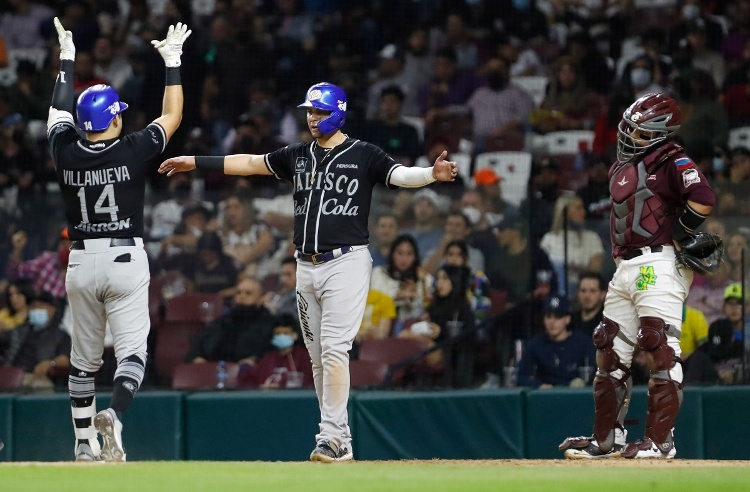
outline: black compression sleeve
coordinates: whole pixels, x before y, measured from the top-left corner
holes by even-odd
[[[697,228],[704,222],[707,217],[699,213],[688,205],[686,205],[684,210],[675,223],[673,230],[673,239],[677,240],[678,242],[683,240],[692,235]]]
[[[74,89],[73,85],[74,67],[74,60],[61,60],[61,67],[54,88],[51,106],[56,109],[73,113],[74,107]]]
[[[215,170],[224,171],[224,156],[196,156],[195,159],[196,168],[206,170]]]
[[[165,86],[177,85],[181,85],[181,81],[180,68],[178,67],[166,67],[166,81]]]

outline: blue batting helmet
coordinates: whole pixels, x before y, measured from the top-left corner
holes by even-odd
[[[346,95],[343,89],[333,84],[326,82],[321,82],[310,87],[307,92],[305,102],[297,106],[303,108],[315,108],[326,111],[330,111],[331,115],[318,123],[318,129],[324,134],[329,134],[341,128],[344,124],[346,119],[347,99]]]
[[[106,130],[110,123],[116,115],[127,109],[128,105],[119,101],[119,96],[113,88],[107,85],[101,84],[90,87],[82,92],[77,101],[77,115],[79,128],[86,132],[93,132]]]

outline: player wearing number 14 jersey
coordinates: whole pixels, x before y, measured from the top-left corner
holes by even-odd
[[[61,48],[61,66],[55,87],[47,125],[49,142],[64,203],[69,236],[72,241],[70,258],[66,275],[66,285],[73,322],[69,389],[74,427],[76,461],[125,461],[121,419],[143,380],[146,358],[146,342],[150,327],[148,305],[149,267],[142,239],[145,180],[149,165],[161,152],[178,127],[182,117],[183,97],[179,68],[183,43],[190,33],[185,25],[170,26],[165,40],[152,42],[166,62],[166,81],[162,115],[143,130],[122,136],[122,112],[127,108],[113,88],[105,85],[96,85],[85,90],[75,105],[78,127],[85,137],[79,136],[74,119],[73,69],[75,50],[71,32],[65,30],[56,17],[55,23]],[[101,366],[106,322],[113,335],[117,364],[110,407],[96,414],[94,376]],[[101,446],[97,433],[102,437]]]

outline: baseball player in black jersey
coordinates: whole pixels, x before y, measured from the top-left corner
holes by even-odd
[[[141,131],[122,136],[122,112],[127,108],[113,88],[105,85],[96,85],[85,90],[74,105],[73,74],[75,48],[71,32],[65,31],[59,20],[54,18],[61,49],[61,66],[55,87],[47,125],[48,138],[64,203],[72,247],[66,278],[66,286],[73,323],[69,387],[75,436],[75,461],[125,461],[121,419],[143,380],[146,357],[146,342],[150,326],[148,308],[149,267],[142,240],[145,181],[150,160],[159,155],[180,124],[183,107],[183,96],[179,69],[183,43],[191,32],[182,24],[171,26],[164,40],[152,42],[166,63],[166,81],[162,115]],[[106,322],[111,329],[118,366],[115,373],[110,407],[96,414],[94,376],[101,366]],[[78,127],[84,136],[80,137],[72,116],[75,105]],[[99,444],[97,430],[102,436],[103,444]]]
[[[291,145],[265,155],[234,155],[218,157],[183,156],[166,160],[159,168],[160,173],[173,174],[198,168],[221,169],[229,175],[270,175],[292,182],[295,216],[294,235],[297,263],[297,293],[298,311],[305,342],[312,360],[314,379],[321,415],[320,430],[310,460],[324,462],[345,461],[353,459],[350,429],[348,425],[347,404],[349,393],[349,351],[362,319],[370,282],[372,260],[368,250],[368,218],[373,188],[378,181],[390,187],[421,187],[436,181],[453,181],[457,173],[456,163],[445,160],[447,153],[443,152],[431,168],[407,168],[397,163],[377,146],[349,137],[340,130],[346,119],[347,98],[341,87],[324,82],[311,86],[301,107],[306,108],[308,127],[315,140],[309,143]]]

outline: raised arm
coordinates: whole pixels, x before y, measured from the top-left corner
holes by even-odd
[[[186,172],[191,171],[197,167],[204,170],[216,170],[221,171],[228,175],[272,175],[265,163],[265,155],[239,154],[224,156],[181,156],[169,159],[163,162],[160,166],[158,172],[170,176],[177,172]]]
[[[66,121],[73,122],[73,113],[75,104],[74,97],[73,79],[75,52],[75,46],[73,40],[72,33],[65,30],[57,17],[55,17],[54,24],[58,34],[58,38],[60,45],[60,71],[56,79],[47,125],[48,130],[57,123],[61,121]]]
[[[155,120],[164,130],[168,141],[179,127],[182,118],[183,108],[183,93],[180,74],[182,47],[184,42],[190,35],[192,31],[188,30],[187,26],[181,23],[169,27],[168,32],[164,40],[153,40],[152,43],[164,60],[166,69],[166,82],[161,116]]]

